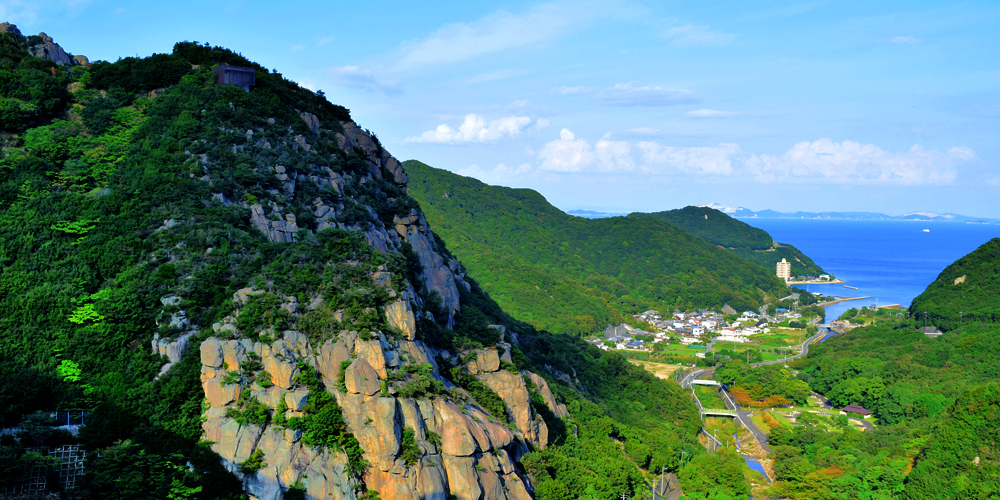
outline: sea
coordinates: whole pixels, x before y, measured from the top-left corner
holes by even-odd
[[[843,284],[800,286],[812,292],[819,292],[830,296],[873,297],[869,299],[842,302],[827,307],[826,320],[830,322],[852,307],[898,304],[905,307],[933,281],[945,267],[993,238],[1000,237],[1000,224],[970,224],[954,222],[767,218],[741,218],[737,220],[767,231],[775,241],[793,245],[811,258],[821,267],[858,290],[845,288]]]

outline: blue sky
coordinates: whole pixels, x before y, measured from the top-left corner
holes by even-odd
[[[537,189],[559,208],[622,211],[654,211],[712,202],[761,210],[871,210],[895,214],[923,210],[1000,218],[1000,139],[1000,5],[996,2],[787,2],[676,2],[600,1],[470,3],[445,1],[403,2],[123,2],[96,0],[0,0],[0,20],[14,22],[27,34],[45,31],[68,51],[96,60],[169,51],[176,40],[195,40],[229,47],[350,108],[357,123],[375,133],[398,159],[415,159],[494,184]]]

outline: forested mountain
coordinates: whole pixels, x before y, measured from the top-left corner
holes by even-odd
[[[996,251],[998,240],[993,240],[949,266],[921,297],[921,312],[907,321],[893,321],[853,330],[811,347],[807,359],[796,363],[800,377],[815,391],[827,396],[836,407],[854,403],[872,410],[879,425],[876,430],[862,433],[847,432],[835,441],[802,428],[770,437],[778,456],[775,471],[780,471],[780,491],[794,498],[908,498],[917,499],[994,498],[1000,486],[1000,464],[997,446],[1000,421],[996,409],[1000,403],[1000,370],[995,361],[1000,354],[1000,328],[985,316],[966,317],[965,323],[951,322],[949,331],[938,337],[929,337],[916,328],[923,325],[923,307],[939,312],[935,320],[948,317],[940,312],[950,305],[965,307],[998,303],[1000,288],[987,286],[990,272],[1000,266],[1000,255]],[[987,274],[969,290],[953,281],[963,275],[972,276],[973,269]]]
[[[76,493],[107,499],[331,498],[606,499],[642,495],[647,471],[676,471],[695,499],[717,490],[746,491],[742,477],[722,474],[740,460],[732,454],[706,455],[694,436],[700,426],[697,410],[680,388],[569,336],[548,333],[509,316],[442,245],[414,200],[406,194],[409,173],[369,134],[352,121],[348,110],[225,48],[178,42],[171,53],[73,66],[31,56],[19,39],[0,33],[0,102],[5,116],[0,175],[0,419],[19,431],[0,437],[0,495],[23,489],[29,471],[55,467],[45,450],[78,443],[89,453]],[[667,282],[690,285],[712,299],[751,303],[781,288],[764,270],[718,280],[690,264]],[[215,83],[220,63],[252,69],[257,81],[247,89]],[[77,437],[51,430],[51,411],[89,412]],[[687,241],[698,265],[731,266],[728,255]],[[644,245],[614,227],[607,246]],[[629,267],[613,274],[624,275],[646,267]],[[663,234],[663,223],[645,222]]]
[[[963,321],[974,321],[995,322],[1000,320],[1000,304],[998,300],[1000,283],[1000,238],[994,238],[974,251],[946,267],[924,292],[912,301],[909,311],[912,316],[927,320],[943,329],[948,330],[960,327]]]
[[[708,242],[730,250],[740,257],[769,269],[776,269],[776,263],[784,259],[792,264],[792,276],[817,276],[824,273],[821,267],[793,246],[776,242],[772,238],[766,231],[749,225],[720,211],[706,207],[689,206],[680,209],[651,213],[631,213],[628,217],[664,220]]]
[[[732,253],[701,240],[667,222],[649,217],[616,217],[590,220],[564,214],[535,191],[492,186],[414,161],[403,163],[411,177],[410,195],[420,203],[431,225],[492,297],[513,316],[550,331],[589,334],[628,315],[650,308],[666,310],[721,306],[727,303],[738,309],[755,309],[768,298],[788,291],[772,270],[746,263]]]

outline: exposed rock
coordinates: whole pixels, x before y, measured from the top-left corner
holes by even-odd
[[[365,359],[359,358],[352,363],[345,371],[345,384],[348,392],[370,396],[379,392],[380,386],[380,379],[378,374],[373,368]]]
[[[544,378],[530,371],[522,371],[521,374],[528,376],[530,381],[536,386],[538,391],[549,408],[556,417],[561,418],[570,415],[565,405],[557,403],[553,394]]]
[[[59,65],[72,65],[77,62],[68,54],[49,36],[43,32],[38,35],[41,40],[40,42],[28,47],[28,52],[32,57],[46,58]],[[21,35],[20,31],[14,25],[7,23],[2,23],[0,26],[0,32],[9,32]]]
[[[251,222],[255,227],[266,235],[271,242],[293,242],[298,229],[296,218],[294,214],[284,214],[283,217],[279,215],[277,220],[271,220],[265,216],[263,207],[259,204],[254,204],[250,206],[251,212]]]
[[[316,116],[311,113],[305,112],[301,112],[300,116],[303,121],[311,131],[315,134],[319,134],[320,121]]]
[[[476,377],[500,396],[503,400],[518,429],[533,446],[541,449],[548,445],[548,429],[544,421],[537,417],[532,410],[530,402],[530,394],[525,386],[523,377],[519,374],[515,374],[505,370],[501,370],[490,373],[481,373]]]
[[[307,389],[299,389],[299,390],[287,392],[284,395],[285,401],[290,411],[302,411],[305,407],[308,401],[308,397],[309,393]]]
[[[202,342],[200,349],[200,358],[203,365],[213,368],[220,368],[223,363],[223,355],[221,343],[217,338],[212,337]]]
[[[386,363],[386,357],[383,348],[382,340],[376,340],[362,341],[360,340],[355,343],[356,356],[360,359],[365,359],[378,374],[380,377],[384,378],[387,376]]]
[[[416,332],[416,320],[409,302],[401,300],[388,304],[385,308],[385,313],[389,327],[401,331],[404,335],[405,339],[411,341],[415,340]]]
[[[89,67],[91,64],[88,58],[84,55],[75,55],[73,57],[77,64]]]
[[[241,386],[238,384],[230,384],[224,385],[220,383],[226,374],[221,372],[213,374],[216,376],[203,381],[203,389],[207,399],[213,407],[222,407],[238,399],[241,392]]]
[[[369,398],[363,405],[359,414],[364,416],[365,421],[352,427],[355,435],[365,452],[365,457],[377,470],[388,471],[394,466],[400,448],[401,431],[397,424],[397,408],[396,399],[392,397]]]
[[[271,376],[272,381],[276,386],[287,389],[291,387],[294,383],[295,377],[299,374],[299,369],[294,361],[280,359],[272,355],[264,356],[262,361],[264,368]]]
[[[324,380],[330,382],[335,382],[339,374],[341,362],[350,359],[350,350],[347,346],[345,340],[341,339],[336,342],[328,341],[321,347],[316,357],[317,369],[322,375]]]
[[[452,327],[454,323],[454,313],[460,309],[459,293],[455,282],[460,282],[464,286],[469,286],[460,276],[455,274],[448,266],[443,257],[435,251],[436,247],[432,240],[433,236],[427,223],[423,216],[412,210],[408,217],[402,218],[394,215],[394,227],[399,236],[409,243],[419,258],[423,267],[422,277],[428,289],[438,292],[443,306],[448,313],[448,328]]]
[[[496,349],[481,349],[477,351],[477,363],[480,371],[485,372],[494,372],[500,369],[500,360],[499,355]]]

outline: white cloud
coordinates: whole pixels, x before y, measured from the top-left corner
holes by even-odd
[[[962,160],[973,160],[977,158],[977,156],[974,151],[970,148],[966,147],[952,147],[947,151],[950,156],[957,159]]]
[[[729,44],[735,39],[737,35],[711,31],[708,26],[686,25],[672,28],[663,33],[663,36],[672,40],[671,43],[678,46],[724,46]]]
[[[459,169],[456,173],[463,176],[472,177],[488,184],[499,185],[509,185],[514,181],[534,176],[535,172],[529,163],[524,163],[516,167],[510,167],[500,162],[493,170],[485,170],[474,164],[466,169]]]
[[[591,145],[586,139],[576,137],[569,129],[562,129],[559,139],[547,143],[538,153],[540,169],[555,172],[589,172],[593,173],[624,172],[640,172],[645,174],[747,178],[759,182],[863,184],[951,184],[956,178],[958,169],[964,164],[979,159],[973,150],[965,147],[954,147],[944,152],[915,146],[904,152],[890,153],[874,145],[848,141],[838,143],[827,139],[800,142],[780,156],[747,153],[736,144],[724,143],[712,146],[688,147],[667,146],[655,141],[628,142],[609,140],[607,135]]]
[[[736,112],[731,112],[708,109],[702,109],[687,112],[686,114],[688,117],[699,118],[721,118],[726,117],[733,116],[737,114]]]
[[[456,129],[444,124],[439,125],[436,129],[425,132],[419,136],[406,138],[404,142],[418,143],[459,144],[478,142],[493,142],[503,138],[516,136],[533,121],[528,116],[512,116],[499,118],[488,123],[482,116],[470,113],[465,116],[462,124]]]
[[[425,39],[404,44],[401,49],[396,69],[403,71],[431,65],[457,63],[485,55],[517,49],[533,48],[546,45],[603,13],[589,6],[562,2],[556,2],[539,6],[523,14],[515,15],[502,11],[493,14],[471,23],[457,23],[445,26]]]
[[[541,118],[536,121],[536,127],[540,129],[548,127],[550,124],[550,120],[543,118]]]
[[[920,42],[921,40],[916,38],[912,36],[897,36],[889,40],[890,43],[900,44],[903,43],[908,44],[912,44]]]
[[[663,106],[694,103],[699,101],[696,92],[684,89],[669,89],[648,86],[640,87],[634,86],[630,83],[623,83],[599,92],[597,98],[599,102],[609,105],[629,107],[634,106]]]
[[[531,104],[531,100],[518,100],[513,102],[506,107],[512,109],[518,109],[527,107]]]
[[[388,82],[382,81],[375,77],[371,70],[365,69],[358,66],[343,66],[329,69],[329,76],[336,81],[346,86],[360,89],[371,92],[377,92],[392,96],[402,94],[402,88],[398,82]]]
[[[676,173],[718,175],[727,176],[735,173],[734,161],[740,156],[741,151],[739,146],[735,144],[720,144],[716,146],[698,147],[675,147],[663,146],[655,142],[641,142],[637,145],[642,152],[643,163],[652,171],[658,173]]]
[[[551,89],[553,93],[565,95],[573,95],[582,93],[594,90],[584,86],[562,86]]]
[[[842,183],[945,184],[952,183],[956,178],[958,166],[977,158],[971,148],[955,147],[945,152],[924,149],[916,144],[904,152],[894,153],[888,152],[872,144],[863,144],[848,140],[838,143],[825,138],[812,142],[806,141],[798,143],[781,156],[753,155],[745,161],[747,173],[759,181],[767,182],[782,181],[812,181]]]

